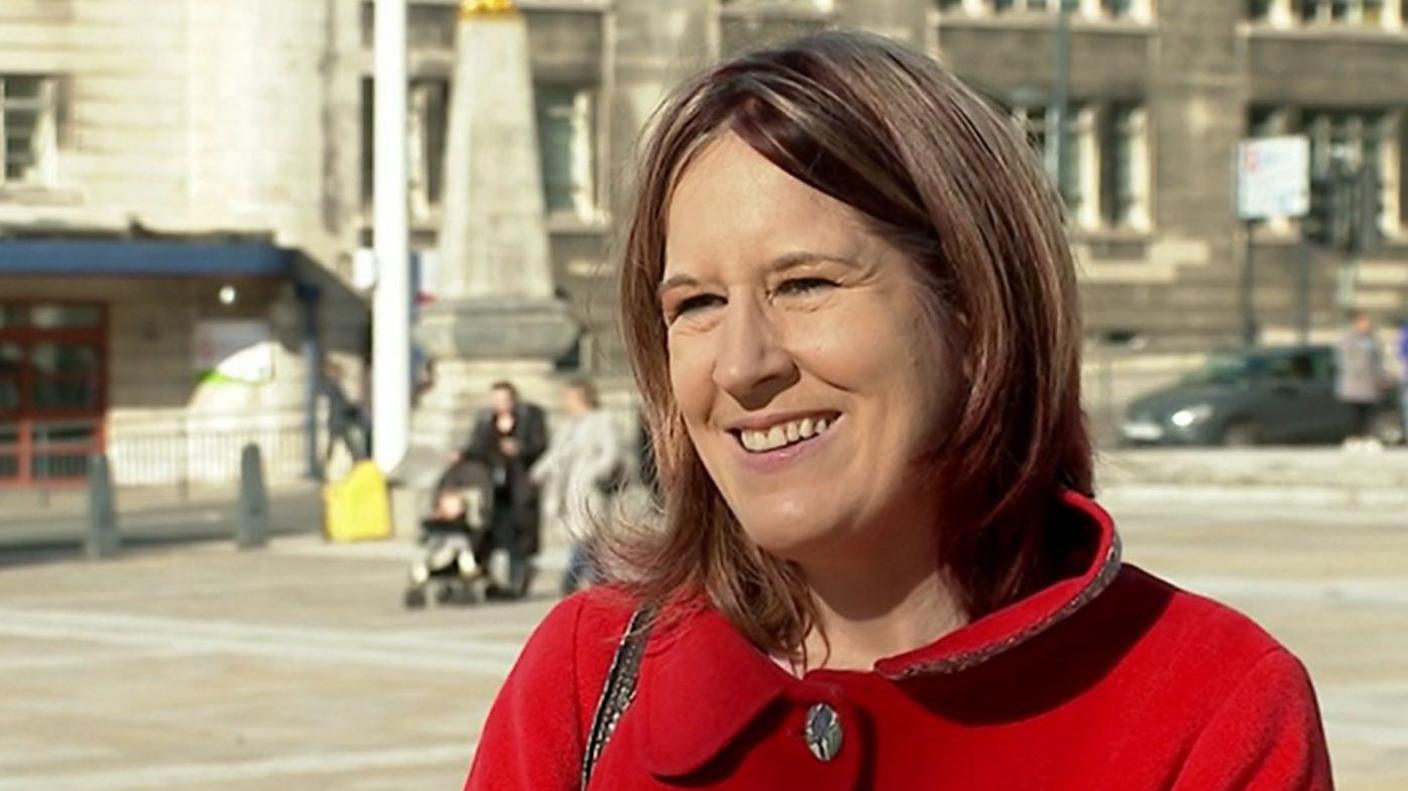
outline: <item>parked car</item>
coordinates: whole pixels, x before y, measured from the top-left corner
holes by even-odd
[[[1211,354],[1205,365],[1174,385],[1141,396],[1128,405],[1119,431],[1124,444],[1201,445],[1246,446],[1260,444],[1340,443],[1352,428],[1352,409],[1335,398],[1335,352],[1331,346],[1259,347],[1243,351]],[[1371,434],[1385,445],[1403,443],[1403,427],[1394,393],[1388,391],[1371,419]]]

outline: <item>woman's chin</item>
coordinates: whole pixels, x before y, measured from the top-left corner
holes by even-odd
[[[745,522],[744,531],[755,545],[770,555],[783,560],[801,563],[813,561],[826,554],[828,549],[838,544],[841,531],[839,525],[829,521],[810,522],[797,519],[756,521],[750,526]]]

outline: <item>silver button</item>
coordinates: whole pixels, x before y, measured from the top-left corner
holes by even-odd
[[[828,762],[835,758],[841,748],[843,735],[839,716],[832,707],[824,703],[817,703],[809,709],[806,716],[804,735],[807,745],[814,757],[823,762]]]

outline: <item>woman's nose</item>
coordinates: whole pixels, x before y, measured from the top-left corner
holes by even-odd
[[[716,385],[728,393],[745,408],[757,408],[765,405],[779,392],[795,381],[797,372],[795,364],[766,313],[766,308],[755,299],[734,299],[725,307],[713,377]]]

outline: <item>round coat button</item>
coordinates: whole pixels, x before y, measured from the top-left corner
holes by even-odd
[[[838,714],[832,707],[824,703],[814,704],[808,711],[805,722],[804,737],[809,749],[816,759],[823,762],[829,762],[836,756],[842,745],[843,732]]]

